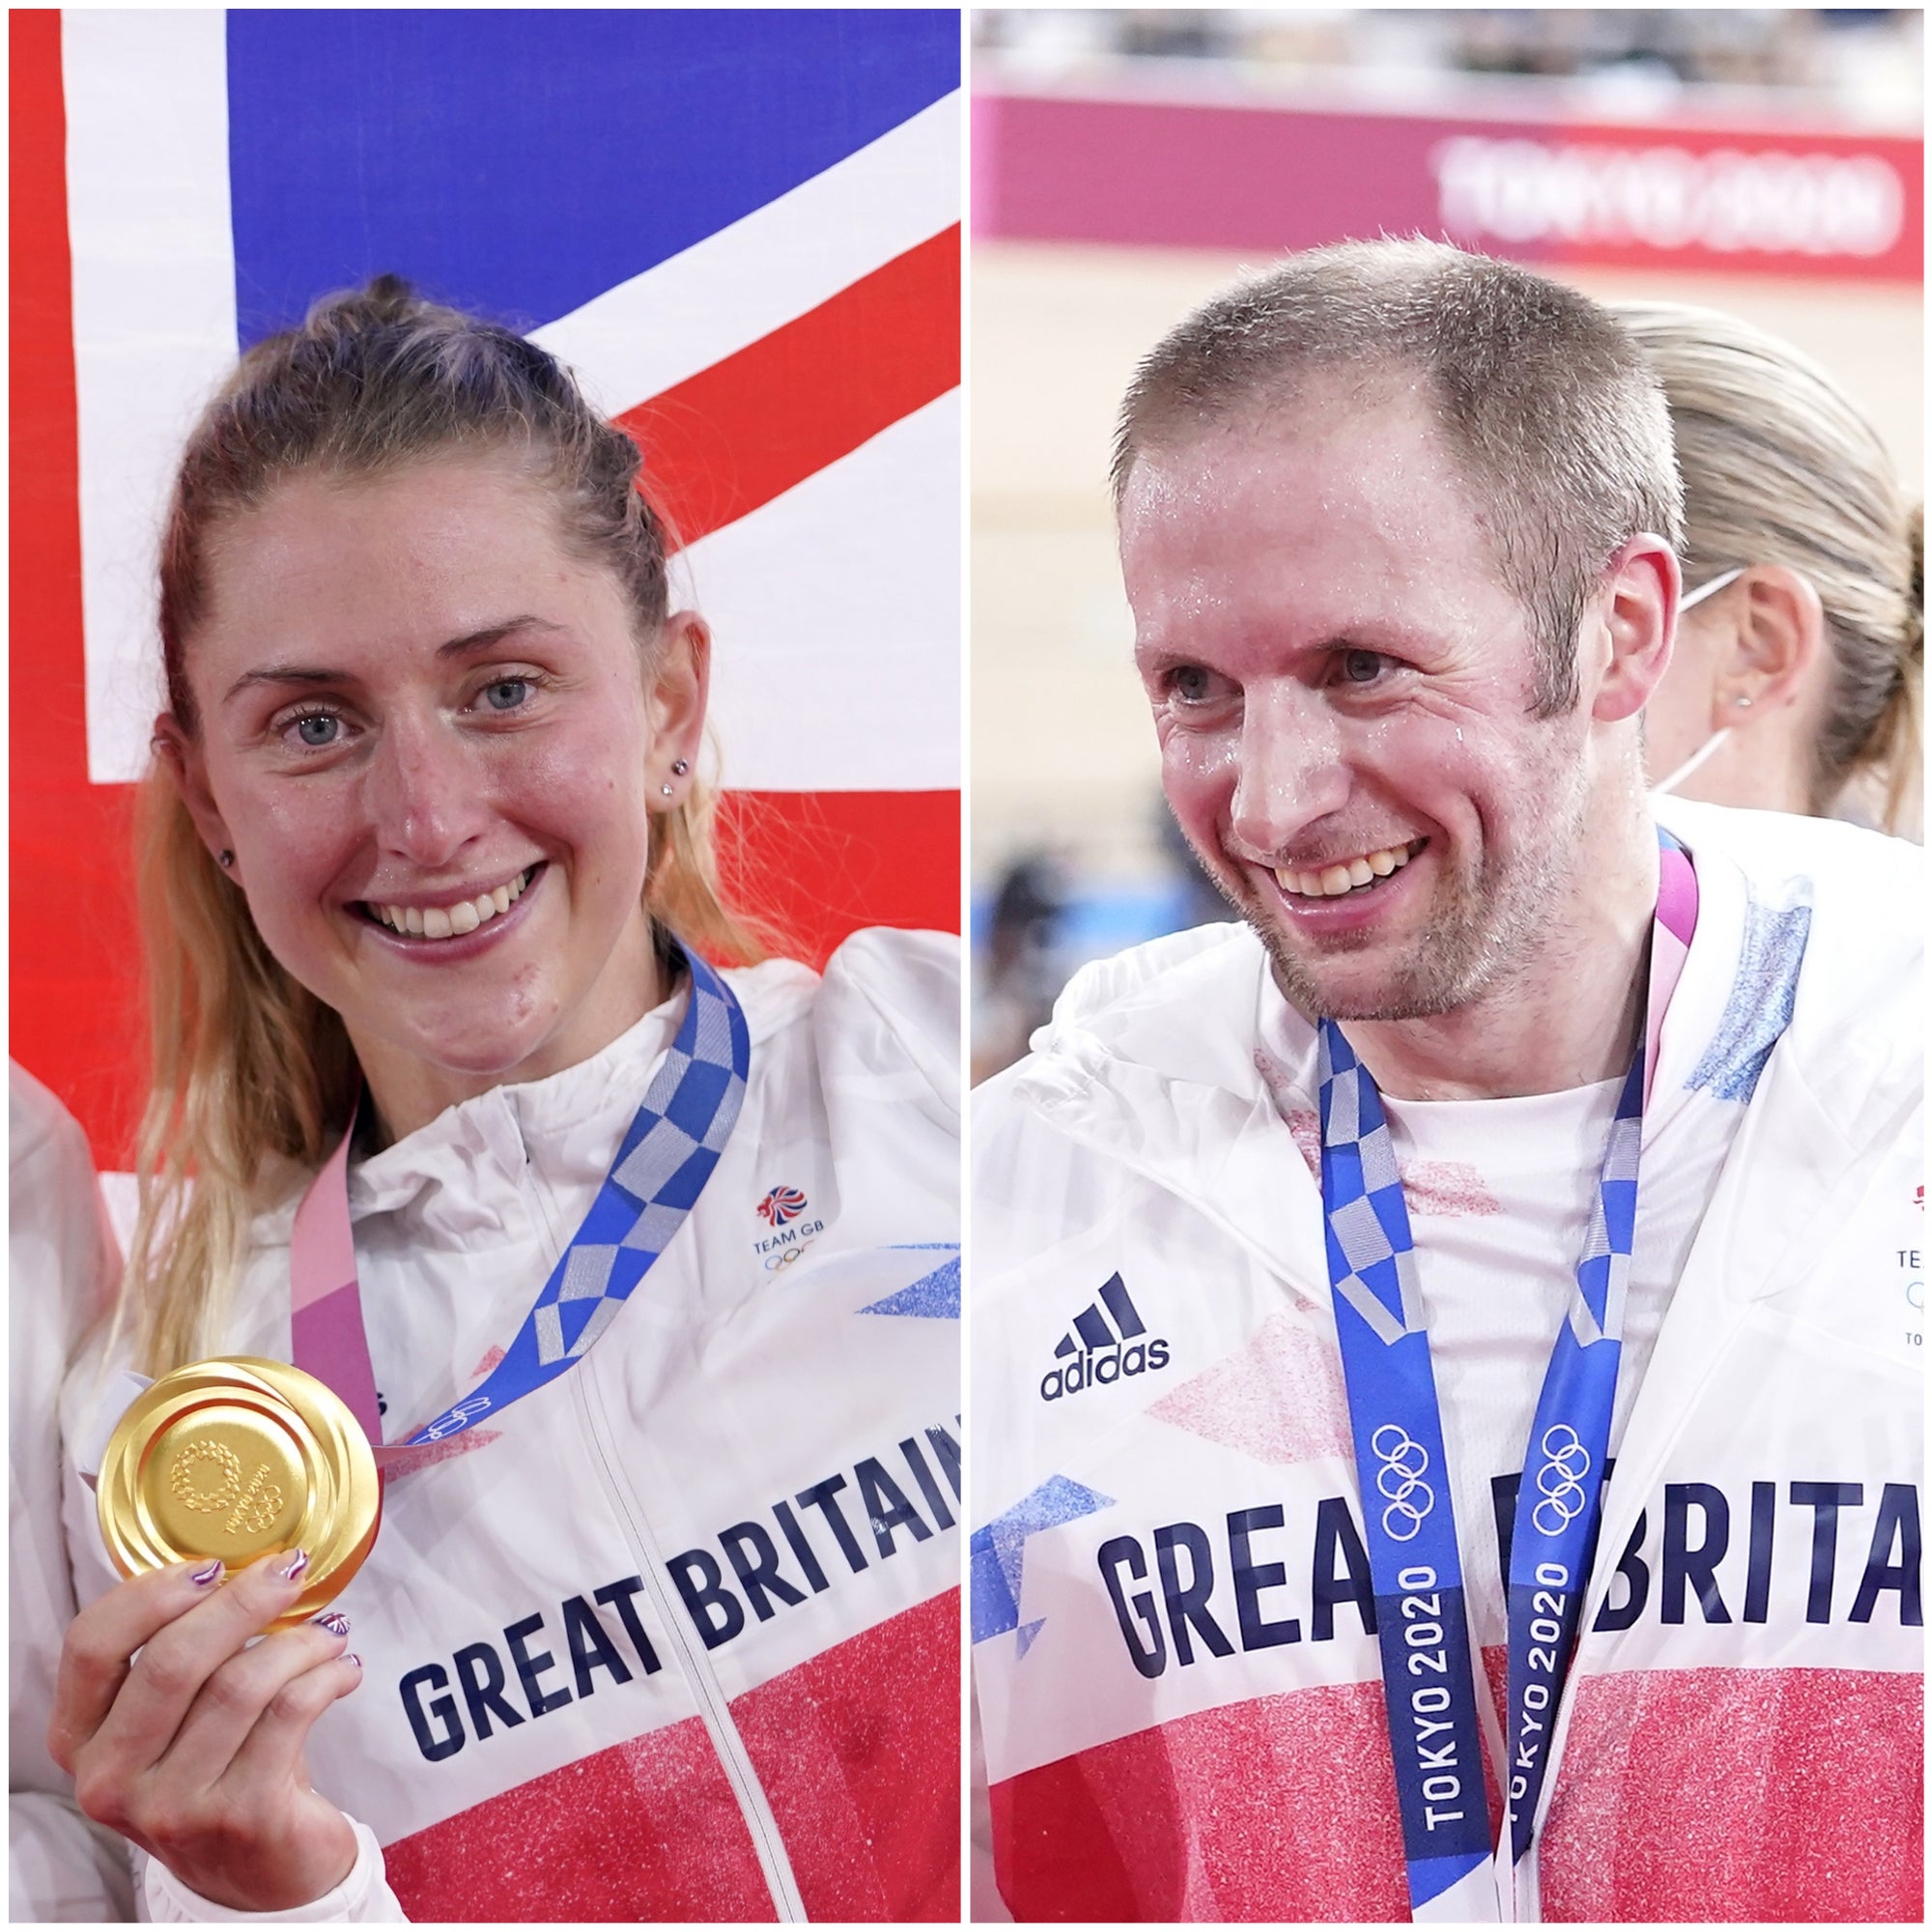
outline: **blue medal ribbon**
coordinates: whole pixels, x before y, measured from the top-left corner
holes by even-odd
[[[742,1010],[723,978],[694,953],[685,954],[691,980],[690,1003],[668,1054],[654,1079],[585,1219],[558,1261],[506,1353],[479,1386],[408,1438],[407,1447],[446,1440],[562,1374],[585,1354],[615,1317],[617,1310],[679,1231],[715,1168],[742,1107],[750,1066],[750,1032]]]
[[[1476,1700],[1477,1683],[1436,1390],[1416,1281],[1412,1235],[1384,1111],[1375,1082],[1332,1019],[1319,1023],[1322,1188],[1328,1267],[1361,1494],[1411,1906],[1417,1914],[1492,1859]],[[1528,1854],[1557,1711],[1575,1646],[1602,1500],[1634,1226],[1647,1054],[1677,975],[1652,969],[1645,1029],[1620,1093],[1586,1248],[1539,1397],[1515,1512],[1507,1584],[1508,1683],[1504,1783],[1510,1868]],[[1682,846],[1662,834],[1664,888],[1652,948],[1680,960],[1688,936],[1679,908],[1688,893],[1693,923],[1696,887]],[[1663,900],[1672,906],[1666,940]]]
[[[1328,1266],[1359,1480],[1411,1905],[1418,1907],[1484,1865],[1491,1854],[1472,1657],[1438,1403],[1414,1270],[1414,1242],[1379,1092],[1335,1023],[1324,1018],[1320,1027],[1321,1177]]]

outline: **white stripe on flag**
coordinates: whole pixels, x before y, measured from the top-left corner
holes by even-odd
[[[622,413],[744,348],[838,294],[844,287],[959,221],[959,95],[943,98],[867,146],[703,241],[532,332],[531,337],[571,367],[592,399],[610,415]]]
[[[237,330],[230,213],[224,14],[219,11],[69,11],[62,25],[78,417],[78,454],[89,777],[96,783],[126,781],[142,772],[159,699],[155,578],[159,527],[179,453],[200,405],[233,366]]]
[[[956,389],[913,413],[777,498],[693,545],[680,574],[716,636],[711,701],[727,786],[762,790],[914,790],[953,788],[959,784],[959,393]]]
[[[178,455],[199,407],[232,369],[237,334],[230,213],[224,17],[217,12],[72,12],[63,17],[77,376],[89,780],[124,783],[142,774],[160,694],[155,594],[156,539]],[[956,395],[917,413],[692,552],[721,644],[714,700],[732,785],[767,789],[947,789],[958,783],[958,415]],[[958,219],[958,97],[953,95],[754,213],[537,333],[612,413],[628,409],[746,346]]]

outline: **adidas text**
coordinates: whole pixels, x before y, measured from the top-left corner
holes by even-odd
[[[1144,1343],[1138,1342],[1100,1352],[1085,1351],[1065,1365],[1049,1371],[1040,1382],[1040,1396],[1049,1402],[1091,1386],[1112,1383],[1122,1378],[1167,1367],[1170,1348],[1163,1337]]]

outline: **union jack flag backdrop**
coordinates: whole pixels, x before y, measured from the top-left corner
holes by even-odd
[[[817,959],[856,924],[958,925],[959,607],[959,25],[954,12],[34,12],[13,14],[13,1052],[78,1112],[104,1164],[123,1159],[140,1081],[138,955],[128,880],[128,806],[158,703],[153,550],[173,464],[195,412],[242,348],[298,319],[315,296],[393,270],[426,293],[532,333],[643,443],[650,490],[683,538],[683,586],[717,635],[713,708],[726,785],[727,871]]]

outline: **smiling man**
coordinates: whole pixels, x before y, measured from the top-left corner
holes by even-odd
[[[1243,923],[1177,936],[1087,970],[1023,1063],[981,1092],[977,1105],[974,1632],[999,1892],[1018,1918],[1916,1918],[1919,1900],[1919,956],[1915,853],[1842,825],[1676,806],[1660,828],[1644,792],[1641,711],[1669,662],[1681,508],[1664,407],[1633,344],[1594,303],[1524,270],[1424,242],[1378,242],[1298,256],[1190,316],[1145,360],[1122,408],[1114,476],[1123,573],[1173,813]]]

